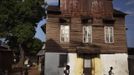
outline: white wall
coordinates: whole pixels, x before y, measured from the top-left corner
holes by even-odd
[[[109,72],[111,65],[113,67],[113,71],[114,75],[128,75],[129,74],[128,69],[128,55],[124,53],[125,54],[101,54],[102,68],[102,75],[108,75],[108,70]]]
[[[62,54],[66,54],[64,53],[47,53],[49,52],[45,53],[45,75],[63,75],[64,73],[63,72],[63,68],[59,68],[58,65],[59,67],[59,55]],[[74,75],[75,70],[74,67],[75,69],[75,64],[78,63],[74,60],[77,58],[77,54],[75,53],[68,53],[68,62],[67,63],[70,67],[70,75]]]
[[[76,53],[69,53],[68,56],[68,64],[70,67],[70,74],[68,75],[75,75],[75,67],[77,66],[75,66],[77,62],[76,63],[77,55]]]
[[[59,72],[58,65],[59,67],[59,53],[45,53],[45,75],[60,75]]]

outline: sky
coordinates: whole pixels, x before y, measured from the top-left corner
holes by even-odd
[[[128,29],[126,33],[127,33],[127,41],[128,47],[134,47],[134,0],[113,0],[113,5],[115,9],[120,10],[128,14],[126,17],[126,21],[124,22],[126,22],[126,26]],[[40,27],[46,22],[45,20],[41,20],[38,24],[38,27],[36,29],[37,32],[35,36],[36,37],[42,40],[43,42],[45,39],[45,35],[41,29]],[[47,0],[48,4],[51,5],[56,5],[59,3],[57,1],[59,0]]]
[[[45,42],[45,38],[46,40],[45,35],[45,34],[41,28],[41,26],[45,24],[46,22],[46,20],[44,19],[40,20],[42,21],[38,21],[40,22],[36,24],[39,24],[37,25],[35,37],[39,39],[43,42]]]

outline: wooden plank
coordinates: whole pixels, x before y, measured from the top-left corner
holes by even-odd
[[[103,23],[103,17],[109,17],[109,18],[113,17],[113,13],[112,0],[63,0],[60,2],[64,2],[61,4],[65,4],[68,6],[62,5],[61,8],[62,14],[60,15],[49,15],[48,22],[46,26],[46,33],[47,39],[46,48],[51,51],[57,51],[55,50],[61,51],[59,50],[63,51],[66,50],[70,51],[75,52],[77,47],[79,46],[83,46],[80,44],[82,43],[83,35],[82,28],[83,24],[81,24],[81,20],[83,16],[90,17],[94,18],[93,19],[93,22],[92,27],[93,25],[92,38],[92,44],[93,44],[97,45],[101,47],[101,51],[102,53],[106,53],[115,52],[113,53],[120,52],[127,52],[126,34],[125,25],[125,21],[124,17],[114,17],[115,21],[113,24],[114,28],[114,43],[108,44],[109,43],[105,43],[104,32],[104,26],[107,25]],[[66,18],[64,17],[68,17],[71,19],[71,23],[69,23],[70,27],[70,42],[68,43],[60,43],[60,25],[59,20],[61,17]],[[94,1],[98,1],[97,6],[96,4],[93,8],[92,6],[93,5],[89,3],[91,3]],[[96,9],[101,9],[102,11],[99,10],[99,11]],[[76,2],[78,1],[79,3]],[[99,6],[101,7],[98,7]],[[65,9],[66,8],[68,9]],[[94,12],[96,13],[93,13]]]

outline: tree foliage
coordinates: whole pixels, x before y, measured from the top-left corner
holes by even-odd
[[[12,31],[13,31],[18,27],[19,27],[18,30],[21,26],[20,25],[26,26],[27,27],[28,25],[31,26],[30,28],[34,27],[35,25],[36,27],[36,23],[44,16],[44,8],[42,8],[43,2],[44,4],[43,0],[0,0],[0,32],[2,36],[2,33],[11,33],[15,34],[16,32],[13,33]],[[28,27],[27,29],[29,30]]]
[[[23,43],[24,41],[26,41],[34,37],[33,37],[35,32],[35,30],[34,27],[30,23],[25,23],[25,24],[18,25],[16,27],[14,27],[14,30],[12,30],[12,32],[14,36],[17,36],[17,41],[18,43]],[[26,25],[25,25],[26,24]]]
[[[37,51],[38,53],[41,49],[43,45],[43,42],[37,38],[32,38],[34,39],[29,40],[23,44],[24,49],[26,53],[26,55],[30,55],[28,54],[33,55],[37,54]]]
[[[11,48],[17,47],[20,44],[24,44],[22,43],[26,42],[34,37],[35,31],[36,23],[40,21],[45,14],[44,8],[42,7],[44,3],[44,0],[0,0],[0,36],[8,36],[9,43],[7,44],[9,44]]]

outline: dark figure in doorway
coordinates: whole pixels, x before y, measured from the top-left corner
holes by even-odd
[[[70,71],[70,66],[68,65],[67,64],[64,71],[64,75],[69,75]]]
[[[112,73],[113,67],[111,65],[109,72],[108,71],[109,75],[114,75],[113,71]]]

